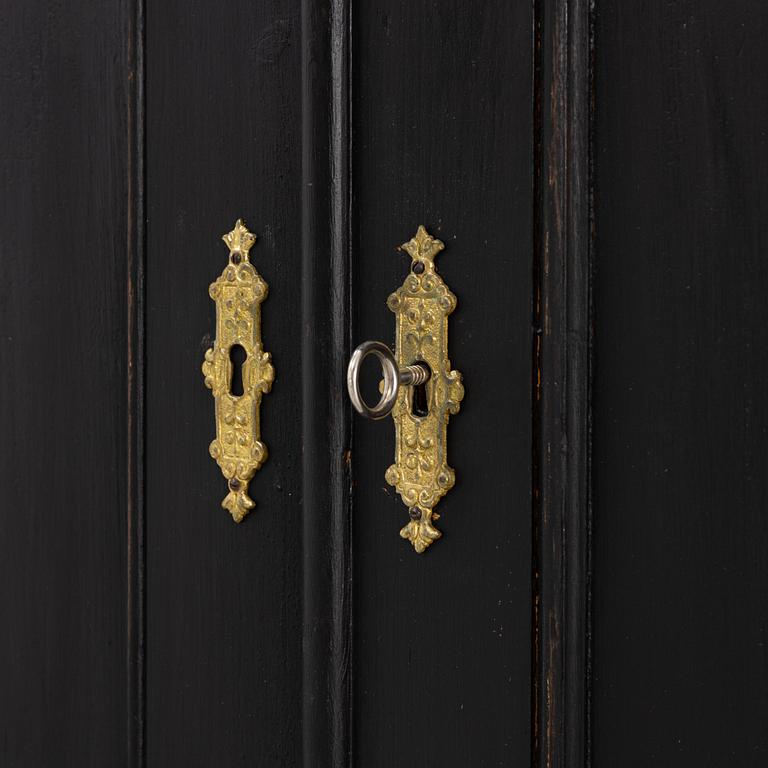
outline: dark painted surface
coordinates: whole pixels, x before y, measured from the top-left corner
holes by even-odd
[[[441,539],[420,556],[397,533],[407,521],[407,509],[383,478],[394,451],[393,423],[356,420],[354,452],[354,764],[367,766],[527,765],[530,758],[531,475],[532,107],[531,6],[492,2],[480,13],[470,3],[452,2],[423,6],[392,1],[365,4],[353,16],[354,343],[371,338],[393,343],[394,319],[385,299],[407,276],[408,257],[396,249],[423,224],[447,244],[435,263],[459,302],[449,321],[450,358],[464,376],[467,395],[448,428],[449,458],[458,483],[439,504]]]
[[[194,765],[335,766],[396,766],[530,765],[581,766],[590,747],[594,766],[762,766],[768,752],[768,522],[765,517],[768,366],[766,138],[766,14],[758,2],[596,4],[595,244],[588,242],[588,11],[582,0],[543,0],[535,8],[452,1],[427,7],[388,0],[356,5],[351,28],[344,0],[234,1],[226,5],[151,2],[147,11],[145,114],[141,3],[110,7],[29,3],[0,11],[0,318],[2,454],[0,458],[0,763],[10,766]],[[468,395],[448,428],[457,485],[439,505],[442,539],[420,557],[397,535],[408,513],[383,478],[393,452],[392,424],[356,421],[352,454],[343,373],[351,337],[393,340],[394,319],[384,302],[405,277],[408,259],[395,249],[423,223],[447,243],[437,267],[459,299],[450,321],[451,360],[464,375]],[[214,433],[213,402],[199,368],[214,331],[214,305],[206,291],[227,260],[220,238],[240,215],[260,237],[251,256],[271,287],[263,310],[265,343],[278,375],[261,415],[270,459],[251,484],[257,509],[238,527],[219,506],[226,484],[206,450]],[[590,253],[594,258],[594,510],[592,603],[589,598]],[[354,470],[354,523],[350,538],[349,466]]]
[[[124,4],[88,2],[64,6],[37,2],[5,5],[0,13],[0,332],[0,422],[2,433],[0,466],[0,763],[11,768],[54,765],[80,767],[124,764],[126,732],[125,660],[126,656],[126,398],[128,155],[128,81],[125,55],[129,26]]]
[[[536,97],[535,196],[536,207],[534,295],[534,321],[537,334],[533,357],[534,489],[534,579],[533,596],[534,630],[533,765],[554,768],[583,765],[588,756],[589,662],[590,383],[592,329],[590,319],[591,244],[590,215],[591,41],[589,0],[548,0],[536,4],[535,88]]]
[[[149,4],[147,19],[147,645],[147,752],[149,765],[296,766],[301,761],[301,422],[300,36],[298,2],[281,0],[263,3],[234,2],[225,4],[169,2]],[[258,238],[250,257],[271,288],[262,308],[264,347],[272,353],[277,375],[272,392],[264,398],[261,427],[271,456],[249,486],[257,508],[238,526],[219,505],[227,486],[207,448],[214,435],[214,400],[204,385],[199,366],[215,332],[214,305],[206,291],[226,264],[227,252],[220,238],[241,215]]]
[[[350,335],[349,250],[350,239],[349,118],[349,4],[343,0],[304,0],[301,9],[301,86],[302,110],[301,175],[301,340],[303,627],[302,650],[302,765],[320,768],[342,768],[350,764],[351,600],[351,470],[350,463],[351,409],[346,394],[345,377]]]
[[[710,2],[597,3],[596,270],[594,629],[594,766],[763,766],[768,758],[768,517],[765,510],[768,485],[768,303],[768,196],[764,179],[768,163],[768,55],[765,5],[744,0],[725,5]]]

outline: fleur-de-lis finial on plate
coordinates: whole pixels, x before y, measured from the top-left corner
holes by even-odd
[[[428,267],[434,267],[434,257],[445,247],[443,242],[429,234],[423,225],[419,225],[416,235],[407,242],[401,245],[401,249],[406,251],[411,257],[414,262],[423,262]]]
[[[256,241],[256,236],[248,230],[243,223],[242,219],[238,219],[232,231],[222,236],[222,239],[230,250],[230,254],[235,253],[239,253],[243,260],[247,261],[249,257],[249,251]]]

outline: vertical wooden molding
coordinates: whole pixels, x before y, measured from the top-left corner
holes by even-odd
[[[127,766],[141,768],[145,765],[145,629],[145,577],[146,571],[145,548],[144,440],[145,334],[145,151],[144,0],[135,0],[130,11],[126,50],[127,68],[126,120],[128,153],[126,258],[128,295],[127,384],[128,409],[127,482],[127,594],[126,598],[127,616]]]
[[[350,765],[351,617],[350,455],[351,413],[346,393],[345,368],[350,349],[349,283],[350,279],[350,177],[349,40],[350,10],[348,0],[302,0],[302,255],[303,485],[303,763],[306,768],[339,768]]]
[[[536,0],[535,123],[536,127],[535,190],[536,227],[534,316],[537,333],[534,355],[534,640],[533,765],[543,768],[580,768],[589,764],[590,603],[589,599],[591,370],[591,177],[592,45],[590,0]]]

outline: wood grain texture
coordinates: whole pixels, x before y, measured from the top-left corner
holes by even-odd
[[[126,51],[128,81],[127,98],[127,186],[128,198],[126,236],[127,278],[127,383],[128,411],[126,445],[127,458],[126,465],[126,611],[127,679],[126,683],[127,725],[126,731],[127,765],[141,768],[146,764],[146,602],[145,427],[146,316],[145,312],[146,256],[145,164],[146,158],[145,48],[144,1],[140,0],[134,4],[129,18]]]
[[[350,765],[351,669],[351,483],[350,470],[351,410],[344,385],[350,338],[349,246],[350,242],[349,115],[349,3],[345,0],[304,0],[301,5],[302,54],[301,229],[301,330],[303,578],[302,687],[302,732],[304,768],[339,768]]]
[[[628,4],[606,0],[597,4],[596,269],[594,624],[594,766],[763,766],[768,756],[768,556],[768,431],[768,303],[768,196],[765,179],[768,162],[768,54],[765,4],[750,0]]]
[[[295,767],[301,762],[302,674],[302,491],[301,226],[301,86],[300,5],[292,0],[253,3],[238,0],[225,4],[166,2],[147,5],[147,500],[147,756],[149,765],[254,765]],[[265,396],[261,411],[262,436],[271,454],[249,485],[256,507],[239,526],[220,506],[227,485],[207,450],[214,433],[214,403],[199,368],[214,333],[214,306],[207,289],[226,263],[227,251],[220,238],[241,215],[258,238],[250,256],[271,290],[262,308],[264,345],[272,354],[277,376],[271,393]]]
[[[449,321],[450,362],[465,375],[466,397],[448,429],[449,461],[456,471],[457,484],[439,504],[441,539],[419,556],[397,533],[407,520],[407,510],[383,476],[395,453],[392,421],[356,423],[354,451],[354,642],[355,658],[353,735],[355,764],[376,767],[526,765],[530,756],[531,518],[531,411],[532,115],[531,6],[489,1],[481,11],[467,2],[447,2],[425,5],[387,0],[356,5],[353,20],[354,339],[393,342],[395,322],[385,300],[407,275],[408,257],[396,247],[412,236],[421,222],[447,245],[437,259],[438,270],[459,301]]]
[[[126,737],[126,444],[127,242],[129,202],[127,37],[132,6],[122,3],[53,4],[35,1],[4,5],[0,13],[0,202],[0,421],[2,425],[0,545],[0,763],[11,768],[124,765]]]
[[[536,199],[534,319],[538,335],[533,357],[534,415],[534,639],[533,764],[550,768],[586,765],[589,746],[589,598],[590,466],[591,266],[590,187],[591,67],[590,4],[581,0],[548,0],[536,4]]]

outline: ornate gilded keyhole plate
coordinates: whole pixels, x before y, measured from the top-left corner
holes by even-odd
[[[447,426],[450,415],[458,413],[464,394],[461,372],[452,369],[448,355],[448,317],[456,307],[456,298],[435,270],[434,257],[445,247],[442,242],[428,234],[421,225],[413,238],[401,246],[412,258],[411,273],[400,288],[389,296],[387,304],[396,317],[395,357],[401,367],[424,361],[432,372],[426,386],[428,410],[426,416],[415,416],[413,410],[414,391],[411,387],[401,388],[392,412],[396,433],[395,461],[386,472],[386,481],[395,488],[409,509],[410,520],[400,531],[401,536],[410,541],[416,551],[421,553],[442,535],[433,523],[439,516],[434,510],[435,505],[455,484],[455,472],[447,463]]]
[[[369,341],[360,345],[353,354],[348,367],[347,384],[352,403],[358,412],[371,419],[381,419],[391,412],[395,426],[395,461],[386,471],[386,482],[395,487],[409,511],[409,521],[400,531],[401,536],[411,542],[416,552],[423,553],[441,534],[434,524],[440,515],[433,510],[437,503],[455,484],[455,472],[447,463],[447,426],[450,415],[458,413],[464,394],[461,372],[452,369],[448,354],[448,317],[456,306],[456,298],[436,272],[434,258],[445,246],[420,226],[415,236],[401,247],[412,259],[410,273],[401,287],[388,297],[387,304],[396,317],[395,354],[381,342]],[[375,354],[381,362],[383,375],[381,401],[375,406],[368,406],[361,397],[359,382],[362,361],[368,354]]]
[[[261,330],[261,304],[267,297],[269,287],[249,261],[249,252],[256,239],[239,218],[233,230],[222,237],[229,250],[229,261],[221,275],[209,288],[209,294],[216,304],[216,336],[213,347],[206,351],[202,368],[206,386],[212,390],[215,403],[216,436],[209,446],[209,450],[228,482],[228,493],[221,504],[238,524],[255,505],[248,493],[248,483],[267,458],[267,448],[261,440],[260,427],[260,407],[263,394],[270,391],[275,374],[270,355],[263,350]],[[232,348],[239,345],[245,352],[245,360],[242,366],[242,394],[234,394],[232,390],[234,367],[232,360]]]

